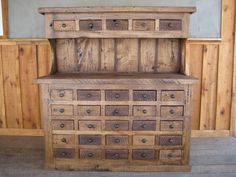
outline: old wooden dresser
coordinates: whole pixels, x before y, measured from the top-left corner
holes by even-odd
[[[173,8],[167,7],[80,7],[78,8],[40,8],[39,12],[45,15],[46,36],[51,43],[53,65],[51,75],[36,79],[41,87],[41,92],[43,111],[42,116],[44,121],[46,152],[46,168],[77,170],[124,171],[190,171],[189,159],[192,85],[198,81],[194,78],[184,75],[185,54],[184,49],[185,41],[188,36],[190,14],[196,10],[192,7],[177,7]]]

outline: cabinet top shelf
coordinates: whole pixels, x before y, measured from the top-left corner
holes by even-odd
[[[48,13],[98,13],[102,12],[105,13],[114,12],[123,13],[127,12],[140,13],[192,13],[196,12],[196,7],[174,7],[154,6],[108,6],[102,7],[104,6],[96,7],[89,6],[87,7],[43,7],[39,8],[39,13],[43,14]]]

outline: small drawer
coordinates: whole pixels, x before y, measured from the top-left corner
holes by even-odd
[[[80,20],[79,23],[79,27],[81,31],[98,31],[102,30],[102,21],[100,20]]]
[[[155,131],[156,129],[156,121],[148,120],[142,121],[144,120],[135,120],[137,121],[133,121],[133,130],[136,131]]]
[[[161,135],[159,138],[159,144],[162,146],[177,146],[182,145],[182,136],[166,136],[162,135],[164,136]]]
[[[161,117],[167,117],[180,116],[184,116],[184,106],[161,106]]]
[[[79,130],[82,131],[100,131],[101,129],[101,121],[79,121]]]
[[[147,145],[155,145],[155,136],[147,135],[134,135],[133,138],[133,145],[141,146],[144,145],[144,146]]]
[[[128,30],[128,20],[122,19],[108,19],[110,20],[106,20],[106,26],[107,30]]]
[[[123,120],[119,120],[115,121],[116,120],[112,121],[105,121],[105,130],[110,131],[128,131],[129,129],[129,121]]]
[[[56,31],[74,31],[76,29],[75,26],[75,21],[73,20],[55,20],[53,23],[53,29]]]
[[[69,149],[65,148],[55,148],[54,151],[54,157],[57,158],[63,158],[70,159],[75,158],[75,151],[76,150],[72,149],[67,148]]]
[[[157,97],[156,91],[148,90],[150,91],[142,90],[134,90],[133,93],[133,100],[136,101],[155,101],[157,100],[156,96]]]
[[[173,161],[181,160],[182,158],[182,150],[160,150],[160,160],[164,162]]]
[[[75,136],[73,135],[53,135],[53,144],[64,145],[71,145],[75,144]]]
[[[144,117],[149,116],[156,116],[156,111],[157,113],[156,106],[133,106],[133,115],[136,116],[140,116]]]
[[[61,101],[69,101],[73,99],[73,91],[69,89],[52,89],[50,95],[52,100]]]
[[[136,31],[154,31],[155,29],[155,20],[133,20],[133,30]]]
[[[51,115],[56,116],[72,116],[73,114],[73,105],[51,105]]]
[[[79,143],[82,145],[100,145],[101,143],[101,135],[80,135],[79,138]]]
[[[80,159],[101,159],[102,155],[102,150],[92,149],[80,149]]]
[[[74,121],[72,120],[52,120],[52,129],[55,130],[74,130]]]
[[[185,95],[184,96],[184,91],[162,91],[161,94],[161,101],[184,101]]]
[[[110,106],[105,106],[105,115],[108,116],[128,116],[129,114],[129,106],[122,106],[124,105],[120,106],[112,106],[108,105]]]
[[[162,31],[182,31],[182,20],[178,20],[166,19],[160,19],[159,24],[159,30]]]
[[[183,129],[183,121],[161,121],[161,131],[182,131]]]
[[[120,135],[121,136],[107,135],[106,138],[106,144],[109,145],[128,145],[128,136]]]
[[[129,91],[127,90],[106,90],[105,93],[106,101],[128,101],[129,99]]]
[[[78,95],[77,96],[78,100],[83,101],[100,101],[101,99],[101,94],[100,90],[78,90],[77,93]]]
[[[76,107],[78,108],[78,115],[81,116],[100,116],[101,114],[101,110],[100,106],[80,106]]]
[[[106,150],[105,155],[107,160],[108,159],[114,159],[112,160],[119,159],[128,159],[128,150]]]
[[[155,158],[155,151],[153,150],[143,150],[135,149],[137,150],[133,150],[133,152],[132,156],[134,160],[154,160]]]

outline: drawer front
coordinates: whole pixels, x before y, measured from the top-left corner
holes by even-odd
[[[106,159],[114,159],[112,160],[118,159],[116,160],[121,159],[128,159],[128,150],[106,150],[105,155],[106,155]]]
[[[74,130],[74,121],[72,120],[52,120],[52,129],[55,130]]]
[[[136,131],[155,131],[156,129],[156,121],[146,120],[144,121],[140,120],[136,120],[138,121],[133,121],[133,130]]]
[[[183,121],[161,121],[161,131],[182,131],[183,129]]]
[[[100,106],[78,106],[77,109],[78,107],[77,111],[78,109],[78,115],[81,116],[100,116],[101,114],[101,110]]]
[[[160,160],[166,162],[170,161],[174,161],[181,160],[182,158],[182,150],[160,150]]]
[[[161,106],[161,117],[169,117],[180,116],[184,116],[184,106]]]
[[[75,158],[75,151],[76,150],[72,149],[67,148],[69,149],[63,148],[55,148],[54,151],[54,157],[57,158],[69,158],[67,159]]]
[[[184,91],[162,91],[161,94],[161,101],[184,101],[185,96]]]
[[[129,106],[106,106],[105,108],[105,112],[106,116],[128,116],[129,114]]]
[[[116,19],[110,19],[112,20],[108,19],[110,20],[106,20],[106,26],[107,30],[128,30],[128,20]]]
[[[56,31],[74,31],[75,29],[75,21],[73,20],[55,20],[53,23],[53,29]]]
[[[129,91],[127,90],[109,90],[105,91],[106,102],[107,101],[128,101],[129,99]]]
[[[53,135],[53,144],[64,145],[71,145],[75,144],[75,136],[73,135]]]
[[[100,101],[101,99],[101,94],[100,90],[78,90],[77,92],[78,96],[78,100],[83,101]]]
[[[164,19],[160,19],[159,26],[159,30],[162,31],[181,31],[182,29],[182,20],[172,20]]]
[[[133,106],[133,115],[136,116],[140,116],[144,117],[149,116],[156,116],[156,111],[157,113],[156,108],[156,106]]]
[[[51,94],[51,98],[52,100],[61,101],[69,101],[73,99],[73,91],[69,89],[54,89],[50,91],[52,92],[51,93],[50,96]]]
[[[80,149],[80,159],[101,159],[102,155],[102,150],[92,149]]]
[[[149,145],[155,145],[155,136],[147,135],[134,135],[133,138],[133,145],[141,146],[144,145],[144,146]]]
[[[160,136],[160,137],[159,141],[160,145],[165,146],[175,146],[182,145],[182,136]]]
[[[51,115],[56,116],[72,116],[73,114],[73,106],[71,105],[51,105]]]
[[[108,131],[128,131],[129,129],[129,122],[125,120],[118,120],[116,121],[106,121],[105,124],[105,129]]]
[[[79,25],[81,31],[98,31],[102,30],[102,21],[100,20],[80,20]]]
[[[133,30],[136,31],[154,31],[155,29],[155,20],[133,20]]]
[[[136,101],[155,101],[157,100],[157,96],[156,91],[146,91],[138,90],[134,90],[133,93],[133,100]]]
[[[128,145],[128,136],[122,136],[124,135],[120,136],[108,135],[106,137],[106,144],[109,145]]]
[[[81,145],[100,145],[101,143],[101,135],[80,135],[79,137],[79,141]]]
[[[100,131],[101,129],[101,121],[79,121],[79,130],[82,131]]]
[[[155,158],[155,151],[153,150],[133,150],[133,154],[132,155],[134,160],[154,160]]]

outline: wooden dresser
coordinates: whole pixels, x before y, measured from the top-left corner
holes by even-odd
[[[196,83],[197,79],[184,75],[185,67],[185,41],[188,36],[189,24],[189,15],[197,10],[192,7],[80,7],[76,8],[40,8],[39,12],[45,15],[46,36],[49,40],[51,45],[53,66],[50,75],[36,80],[40,84],[43,110],[42,115],[44,121],[46,156],[46,167],[51,168],[73,170],[122,171],[189,171],[189,149],[190,145],[192,85]]]

